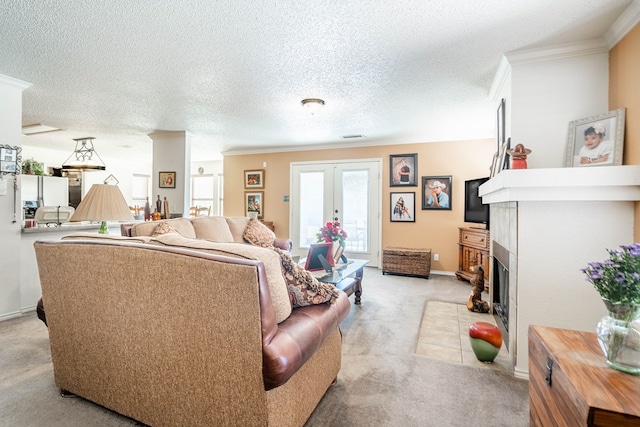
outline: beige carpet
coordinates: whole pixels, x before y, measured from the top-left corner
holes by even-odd
[[[308,421],[306,427],[356,427],[505,426],[529,426],[528,382],[494,369],[481,368],[415,354],[426,306],[432,312],[432,302],[465,303],[471,289],[468,283],[457,281],[454,277],[433,275],[428,279],[384,275],[376,268],[366,268],[363,283],[362,306],[353,305],[348,316],[341,325],[343,336],[343,364],[337,383],[329,389]],[[30,313],[19,318],[0,322],[0,427],[41,427],[129,426],[138,424],[134,421],[80,398],[61,398],[54,382],[46,327],[36,318],[35,313]]]
[[[480,321],[496,325],[494,316],[484,313],[475,313],[468,310],[465,304],[459,304],[435,301],[428,301],[425,310],[422,320],[416,348],[416,354],[426,356],[445,361],[484,368],[500,370],[506,373],[512,373],[506,348],[504,344],[493,363],[486,363],[478,361],[471,348],[468,332],[469,327],[472,323]],[[484,293],[482,299],[487,299]]]

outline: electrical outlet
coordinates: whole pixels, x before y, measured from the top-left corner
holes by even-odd
[[[434,261],[439,261],[439,254],[435,253],[434,256]]]

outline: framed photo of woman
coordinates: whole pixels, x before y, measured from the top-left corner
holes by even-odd
[[[390,195],[390,218],[391,222],[415,222],[415,192],[392,192]]]

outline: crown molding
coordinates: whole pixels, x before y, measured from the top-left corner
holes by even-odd
[[[33,84],[28,82],[27,82],[7,76],[3,75],[0,74],[0,83],[5,85],[12,86],[21,90],[24,90],[28,88]]]
[[[507,58],[503,55],[501,58],[489,92],[489,98],[496,102],[502,98],[503,89],[511,73],[511,66]]]
[[[640,20],[640,0],[634,0],[628,8],[622,13],[603,37],[609,50],[618,43]]]
[[[509,52],[505,54],[508,61],[511,65],[522,64],[567,58],[593,54],[608,52],[608,48],[603,38],[598,38],[569,43],[561,44],[540,48],[525,49]]]

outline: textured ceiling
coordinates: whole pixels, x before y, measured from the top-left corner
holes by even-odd
[[[633,0],[396,0],[324,1],[320,0],[222,1],[209,0],[140,2],[136,0],[3,0],[0,11],[0,74],[33,83],[23,94],[23,125],[40,123],[64,129],[60,132],[23,137],[23,145],[73,149],[72,138],[94,136],[97,150],[104,156],[148,152],[151,146],[148,134],[157,130],[186,130],[194,136],[194,155],[200,160],[212,158],[219,151],[345,143],[344,135],[360,134],[366,136],[348,144],[404,143],[491,137],[494,133],[495,101],[488,96],[501,56],[508,51],[601,37]],[[327,103],[321,112],[311,116],[299,105],[302,98],[322,98]]]

